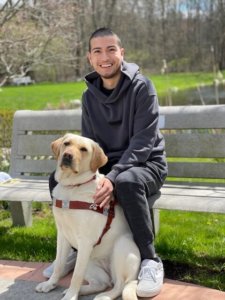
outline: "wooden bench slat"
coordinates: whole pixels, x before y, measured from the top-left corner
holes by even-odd
[[[62,110],[40,111],[17,111],[14,116],[14,122],[16,130],[32,131],[63,130],[67,131],[74,130],[81,130],[81,109],[75,109],[73,110]]]
[[[162,189],[164,194],[170,195],[187,196],[191,195],[194,196],[199,197],[197,196],[203,197],[207,197],[216,198],[225,197],[225,186],[222,184],[219,185],[207,183],[188,183],[180,184],[182,183],[177,184],[175,181],[174,183],[170,182],[171,183],[166,183],[164,184]]]
[[[175,134],[164,134],[166,146],[166,152],[168,157],[189,157],[196,158],[194,157],[203,158],[225,158],[225,134],[197,133],[177,133]]]
[[[211,129],[212,128],[216,129],[217,128],[225,128],[225,120],[224,116],[225,106],[223,105],[211,105],[199,106],[182,106],[160,107],[160,115],[165,118],[161,122],[161,128],[168,129],[186,129],[199,128],[197,129],[207,128]]]
[[[22,159],[18,160],[14,163],[14,167],[13,172],[20,173],[40,173],[40,175],[43,173],[49,173],[49,174],[53,172],[56,166],[56,164],[55,160],[49,160],[45,159],[41,160]],[[12,176],[15,177],[15,176],[16,175]]]
[[[169,176],[171,177],[192,178],[207,178],[211,179],[213,178],[220,179],[224,179],[225,177],[225,163],[205,163],[195,162],[197,163],[191,162],[169,162],[168,164],[169,172]]]
[[[216,213],[225,213],[225,207],[224,198],[215,198],[214,197],[213,202],[211,198],[201,197],[191,196],[193,195],[179,197],[178,195],[172,195],[172,196],[165,194],[162,193],[161,197],[158,199],[154,206],[154,209],[181,210],[179,211],[205,212]]]
[[[200,212],[225,213],[225,187],[221,185],[218,186],[206,184],[202,185],[182,184],[177,185],[171,184],[165,184],[161,190],[161,194],[159,199],[154,203],[154,208],[160,209],[179,210]]]
[[[19,137],[18,142],[18,155],[42,156],[50,156],[52,155],[51,146],[51,142],[52,142],[61,136],[62,135],[55,134],[57,135],[24,135]]]

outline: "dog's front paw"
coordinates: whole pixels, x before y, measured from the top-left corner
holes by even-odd
[[[42,292],[47,293],[55,288],[57,286],[54,284],[52,284],[48,281],[44,282],[43,282],[37,285],[35,289],[38,292]]]

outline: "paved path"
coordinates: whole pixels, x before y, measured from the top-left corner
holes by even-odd
[[[43,281],[42,270],[49,264],[43,263],[32,263],[13,261],[8,261],[0,260],[0,300],[61,300],[63,291],[68,285],[72,274],[70,274],[61,280],[59,286],[53,291],[47,294],[37,293],[34,290],[37,283]],[[158,296],[154,297],[154,300],[225,300],[225,292],[223,292],[216,290],[176,281],[165,279],[165,281],[162,292]],[[80,297],[80,300],[93,300],[93,295],[91,296]],[[146,297],[145,300],[149,300]]]

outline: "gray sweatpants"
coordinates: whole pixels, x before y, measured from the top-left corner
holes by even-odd
[[[151,198],[150,196],[158,192],[162,184],[161,182],[150,168],[146,167],[133,167],[117,175],[115,183],[115,194],[116,198],[123,209],[126,218],[133,234],[134,239],[140,251],[141,256],[142,260],[147,259],[154,258],[156,255],[154,246],[153,242],[154,238],[153,228],[150,211],[155,201],[153,197]]]

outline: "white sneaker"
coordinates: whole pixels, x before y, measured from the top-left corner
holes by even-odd
[[[75,264],[77,255],[77,251],[71,250],[67,259],[66,264],[64,268],[64,271],[61,277],[63,277],[67,275],[70,271],[74,269]],[[50,278],[54,270],[54,268],[55,260],[54,262],[45,269],[44,268],[43,275],[44,277],[49,278]]]
[[[148,259],[144,259],[146,260],[143,260],[141,266],[141,270],[138,277],[139,283],[138,281],[137,292],[137,296],[140,297],[153,297],[159,294],[161,290],[163,285],[164,271],[162,262],[157,262],[153,260]]]

